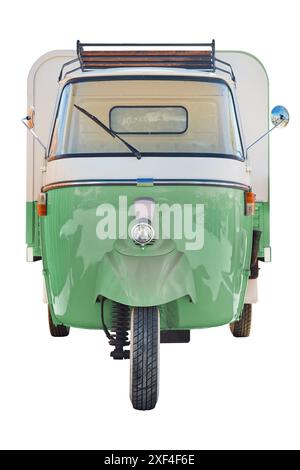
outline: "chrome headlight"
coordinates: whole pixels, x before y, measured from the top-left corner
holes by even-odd
[[[131,230],[131,238],[137,243],[141,245],[145,245],[149,243],[153,240],[154,236],[154,230],[152,226],[149,223],[145,222],[139,222],[133,226]]]

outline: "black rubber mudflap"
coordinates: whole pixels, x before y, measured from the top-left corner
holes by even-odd
[[[251,270],[249,278],[252,279],[257,279],[259,274],[258,258],[259,246],[261,236],[262,232],[254,229],[253,233],[252,252],[251,257],[250,270]]]
[[[190,342],[190,330],[161,330],[160,335],[160,343],[186,343]]]

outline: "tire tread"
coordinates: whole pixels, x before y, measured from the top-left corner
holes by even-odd
[[[237,321],[234,322],[230,324],[230,329],[234,337],[249,337],[250,335],[251,328],[252,312],[252,304],[245,304],[243,310],[241,318]]]
[[[53,322],[52,318],[49,307],[48,309],[48,316],[49,330],[52,337],[64,337],[68,336],[71,328],[64,325],[58,325],[56,326]]]
[[[131,400],[134,408],[140,410],[150,410],[154,408],[156,404],[158,396],[158,360],[159,348],[158,344],[159,326],[159,314],[156,307],[138,307],[134,309],[132,327],[132,352],[131,365],[132,369],[131,394]]]

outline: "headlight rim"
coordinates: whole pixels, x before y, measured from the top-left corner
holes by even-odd
[[[155,236],[154,228],[152,227],[151,222],[150,224],[148,220],[139,220],[135,222],[135,223],[132,227],[130,232],[130,236],[133,241],[137,244],[141,246],[144,246],[150,244],[153,240]],[[134,232],[137,231],[139,226],[144,226],[145,228],[146,226],[149,231],[150,235],[146,240],[142,241],[141,240]]]

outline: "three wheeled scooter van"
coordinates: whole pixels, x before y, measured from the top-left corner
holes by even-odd
[[[147,410],[155,407],[158,396],[159,356],[160,343],[189,342],[191,330],[228,324],[234,337],[246,337],[250,332],[252,304],[257,302],[258,263],[271,261],[269,222],[269,122],[268,79],[263,66],[254,56],[243,52],[215,50],[215,43],[197,44],[86,44],[78,41],[76,50],[56,50],[43,55],[33,66],[28,77],[28,112],[23,121],[29,130],[27,144],[27,261],[42,261],[51,336],[66,337],[72,327],[103,330],[112,348],[112,359],[130,359],[130,396],[134,409]],[[272,113],[273,128],[286,126],[289,117],[285,108],[277,106]]]

